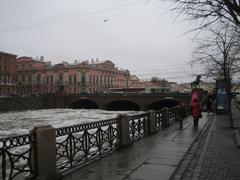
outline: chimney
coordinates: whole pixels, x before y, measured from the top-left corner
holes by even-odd
[[[100,61],[98,60],[100,59],[96,58],[96,62]]]
[[[44,62],[42,61],[44,61],[44,56],[40,56],[40,61]]]
[[[91,62],[92,63],[94,63],[94,59],[92,57]]]

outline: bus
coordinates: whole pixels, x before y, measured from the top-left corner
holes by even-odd
[[[119,93],[123,94],[130,93],[144,93],[145,92],[145,88],[110,88],[109,91],[109,93]]]

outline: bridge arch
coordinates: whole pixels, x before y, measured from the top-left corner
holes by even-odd
[[[169,99],[163,99],[165,100],[156,101],[148,105],[147,109],[155,110],[159,110],[165,107],[172,108],[170,107],[174,107],[179,104],[179,102],[175,100]]]
[[[114,101],[108,104],[106,107],[107,110],[114,110],[116,111],[121,110],[119,111],[124,110],[131,110],[138,111],[140,110],[140,106],[135,103],[131,101],[125,100],[117,100],[115,101]]]
[[[79,100],[74,102],[70,105],[70,108],[75,109],[98,109],[99,107],[99,105],[93,101],[85,99],[81,99],[83,100]]]

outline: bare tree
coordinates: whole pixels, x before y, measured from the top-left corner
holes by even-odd
[[[158,81],[159,83],[159,78],[155,76],[151,78],[151,82],[157,83]]]
[[[229,22],[233,22],[236,26],[240,27],[240,0],[167,0],[173,2],[173,10],[177,10],[180,13],[187,15],[188,19],[193,20],[199,20],[200,24],[200,29],[220,21],[224,23]]]
[[[207,67],[207,71],[205,75],[209,77],[216,77],[220,75],[224,78],[226,84],[226,88],[227,96],[229,100],[228,102],[228,106],[230,109],[230,119],[232,119],[231,108],[232,80],[235,74],[239,72],[240,68],[240,36],[235,27],[228,25],[223,26],[223,27],[216,29],[207,28],[209,34],[205,38],[201,39],[201,38],[197,39],[198,46],[197,46],[196,50],[193,55],[194,57],[192,64],[198,63],[203,65]]]

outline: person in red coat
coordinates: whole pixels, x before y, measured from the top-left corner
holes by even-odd
[[[191,107],[193,120],[194,122],[194,127],[198,127],[198,123],[199,117],[200,119],[202,115],[201,114],[200,100],[198,94],[196,93],[195,92],[192,96]]]

